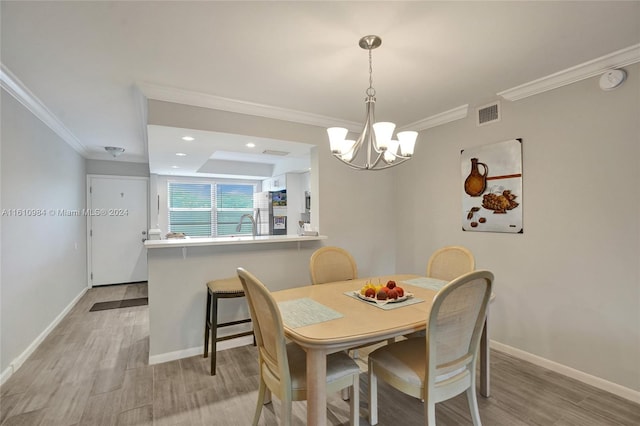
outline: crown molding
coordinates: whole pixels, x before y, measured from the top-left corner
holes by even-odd
[[[324,127],[344,127],[354,132],[362,131],[362,123],[354,122],[326,116],[244,101],[227,98],[174,88],[140,82],[136,84],[140,91],[149,99],[164,101],[213,109],[256,116]],[[406,126],[402,126],[403,129],[423,130],[463,118],[467,116],[468,104],[448,111],[429,117]]]
[[[417,131],[421,131],[467,117],[468,113],[468,104],[466,104],[452,109],[426,118],[409,124],[405,126],[402,126],[402,129],[409,129]]]
[[[0,86],[46,125],[77,152],[81,155],[86,158],[88,153],[86,148],[74,134],[45,106],[43,102],[24,85],[5,65],[0,63]]]
[[[353,131],[359,131],[362,124],[321,115],[292,110],[274,106],[238,100],[191,91],[139,82],[137,85],[141,92],[149,99],[195,106],[249,115],[323,127],[341,126]]]
[[[601,74],[610,69],[618,68],[635,63],[640,62],[640,44],[636,44],[609,54],[550,75],[515,87],[496,94],[507,100],[513,101],[518,100],[554,89]]]

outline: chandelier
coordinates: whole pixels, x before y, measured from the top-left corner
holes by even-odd
[[[381,45],[381,38],[375,35],[369,35],[360,39],[359,46],[369,52],[369,86],[366,92],[365,104],[366,108],[366,116],[362,132],[357,140],[347,139],[348,128],[332,127],[327,129],[331,152],[333,156],[353,169],[362,170],[383,170],[403,163],[412,157],[418,132],[412,131],[397,132],[397,139],[392,139],[396,124],[389,122],[375,122],[375,96],[376,92],[373,87],[372,70],[372,50]],[[360,152],[364,146],[366,152]]]

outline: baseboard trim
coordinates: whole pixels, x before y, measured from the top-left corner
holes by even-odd
[[[0,384],[4,384],[23,364],[27,359],[37,348],[43,341],[71,310],[85,293],[89,287],[85,287],[63,310],[45,329],[20,355],[13,360],[10,364],[0,375]]]
[[[203,347],[202,346],[171,352],[150,356],[149,357],[149,365],[152,365],[190,357],[203,354]],[[218,342],[217,349],[219,351],[253,344],[253,336],[249,335],[250,336],[244,336],[237,338]]]
[[[491,348],[531,363],[590,385],[629,400],[636,403],[640,403],[640,392],[589,374],[555,362],[519,349],[491,340],[490,343]]]

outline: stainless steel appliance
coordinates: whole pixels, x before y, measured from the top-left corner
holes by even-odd
[[[257,211],[256,216],[258,235],[287,235],[287,206],[286,189],[279,191],[273,191],[254,193],[254,207]]]

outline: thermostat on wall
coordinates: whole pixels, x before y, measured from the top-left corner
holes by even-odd
[[[611,90],[619,86],[623,83],[626,78],[626,71],[622,69],[616,69],[614,70],[610,70],[604,73],[601,77],[599,83],[601,90]]]

